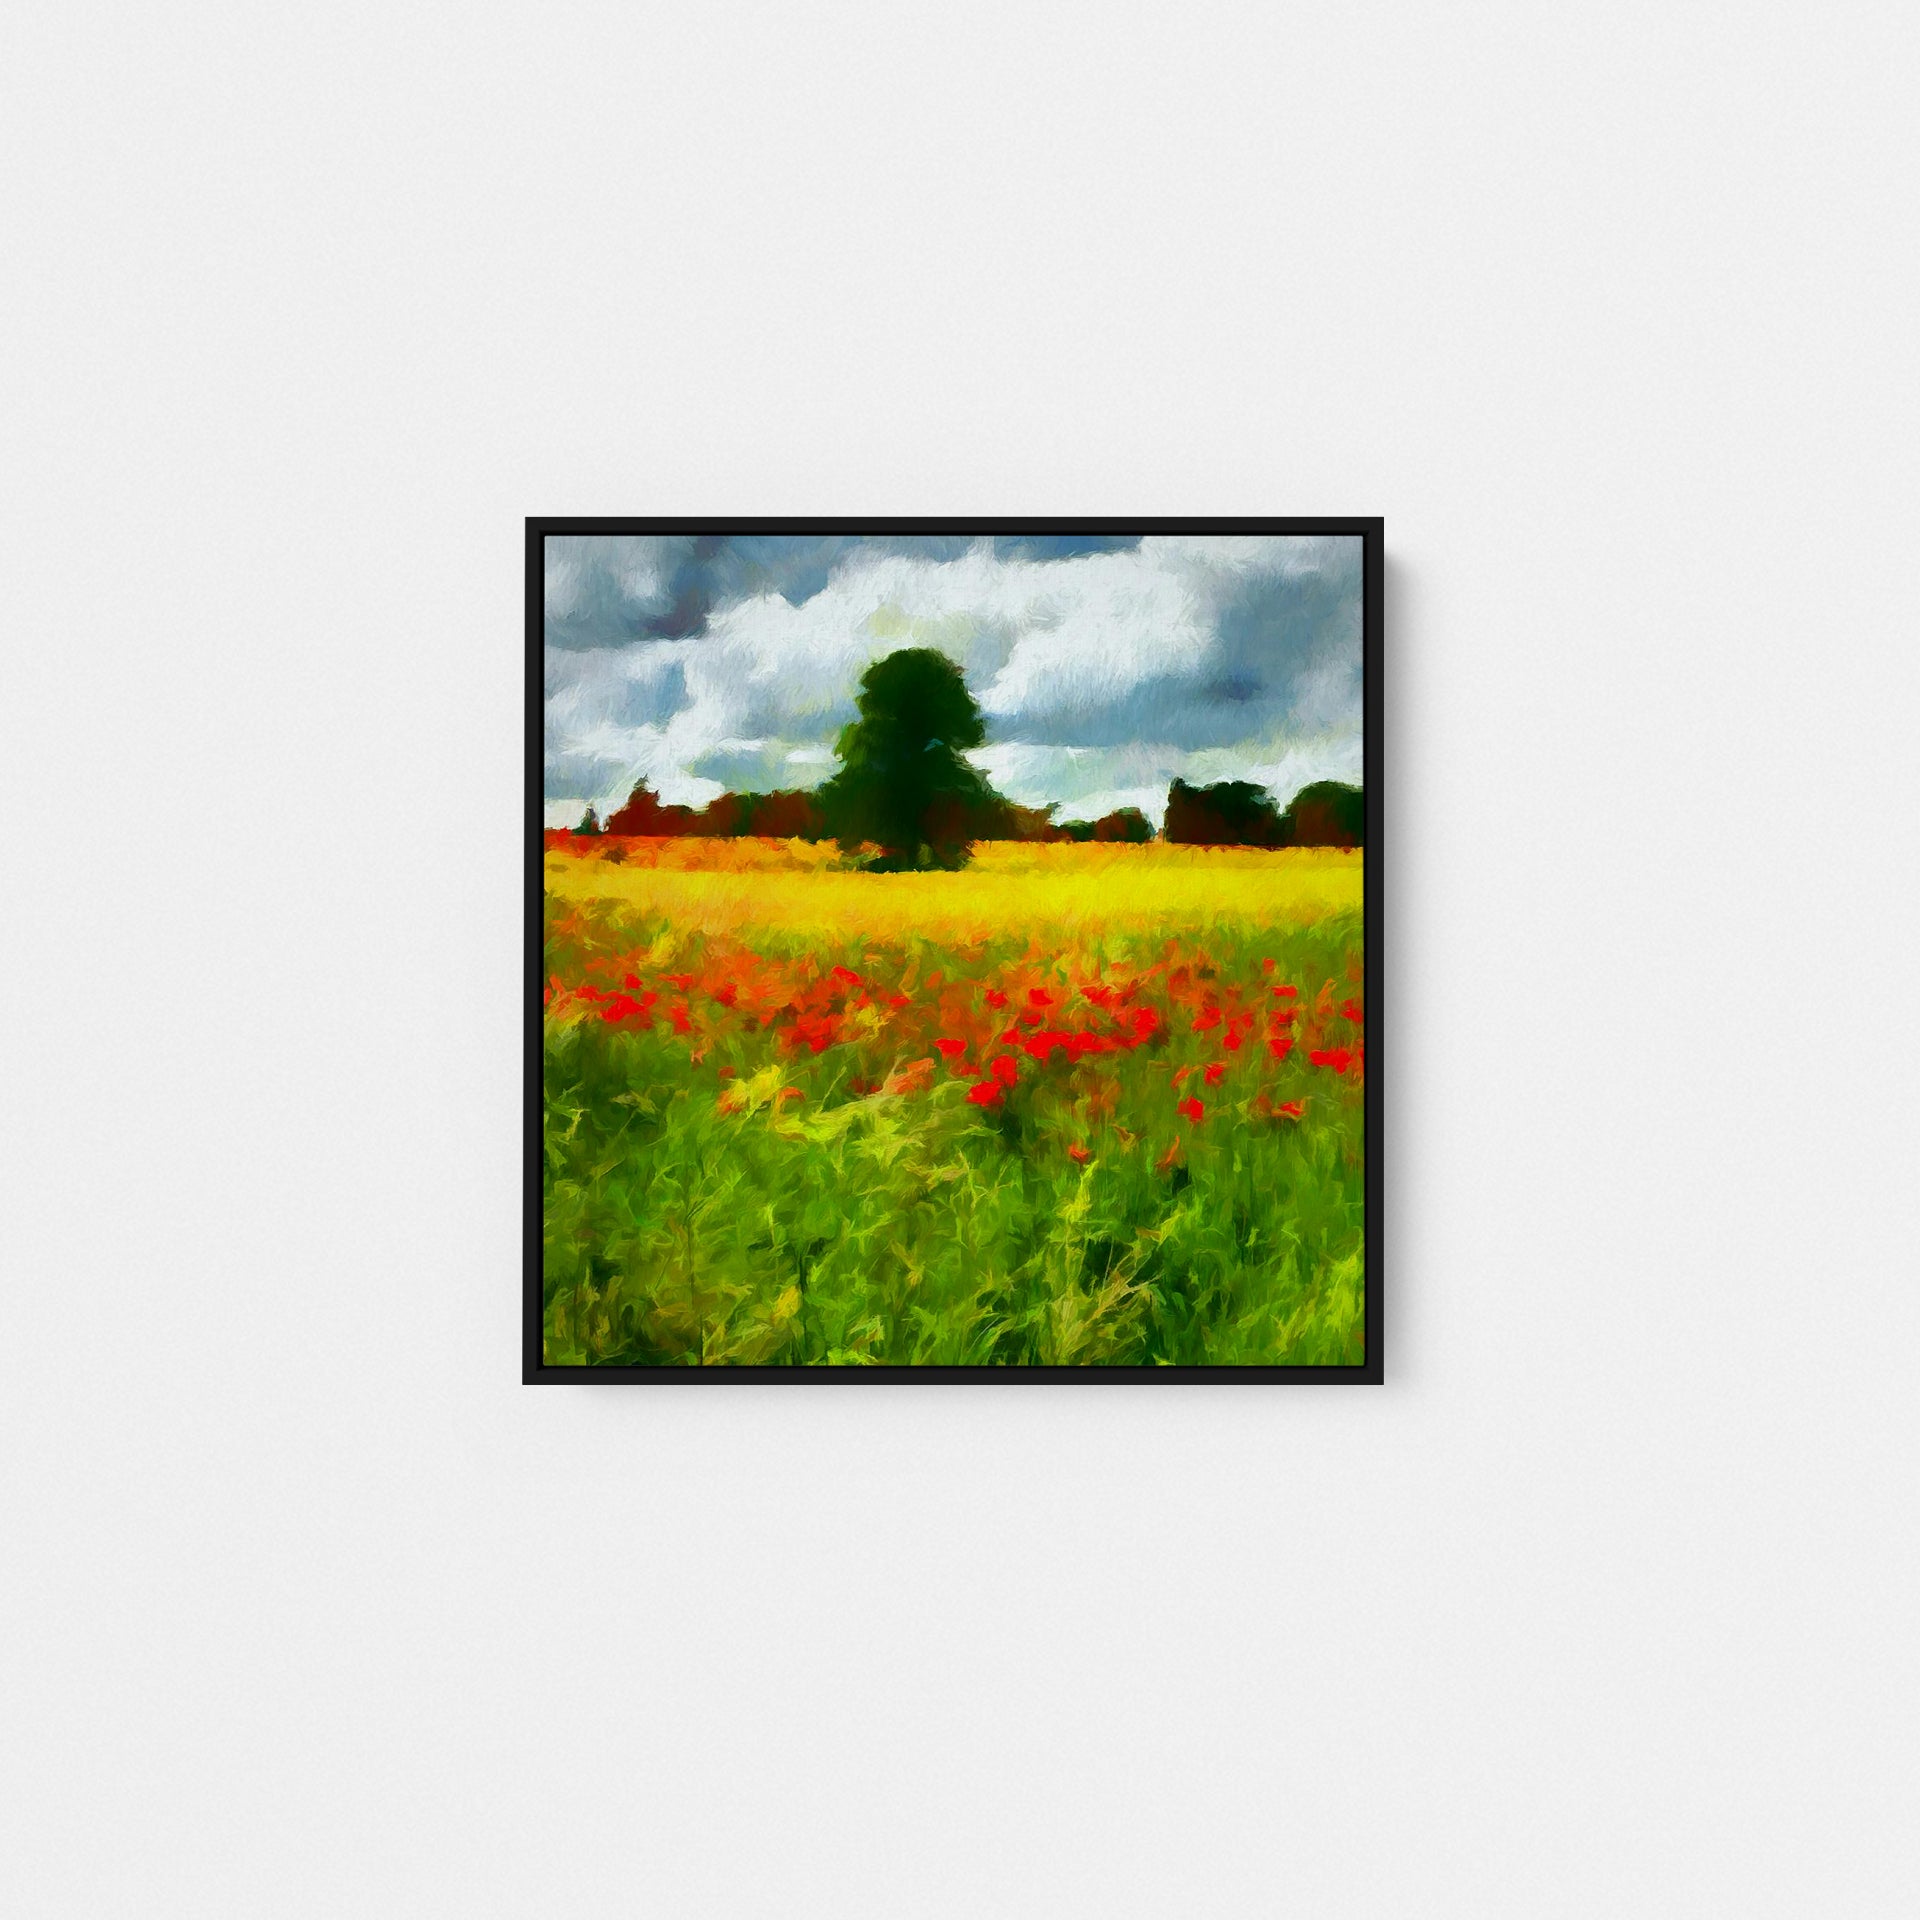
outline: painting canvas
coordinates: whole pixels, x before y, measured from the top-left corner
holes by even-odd
[[[528,521],[529,787],[527,1380],[1136,1378],[1380,1380],[1377,1128],[1380,520],[1129,523]]]

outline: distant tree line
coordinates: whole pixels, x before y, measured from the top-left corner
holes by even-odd
[[[644,780],[634,788],[628,802],[601,821],[591,806],[574,833],[663,837],[769,837],[819,841],[841,837],[842,828],[853,845],[867,840],[857,824],[832,817],[831,798],[820,791],[783,790],[766,793],[724,793],[700,808],[664,803]],[[1151,821],[1138,808],[1122,808],[1092,820],[1055,821],[1057,807],[1027,808],[990,793],[964,804],[950,800],[934,820],[942,842],[964,844],[986,840],[1146,843],[1156,837]]]
[[[1093,820],[1056,821],[1057,806],[1026,808],[1000,795],[964,756],[985,741],[984,723],[957,664],[932,649],[903,649],[874,662],[861,678],[854,719],[838,736],[839,770],[819,789],[722,794],[699,809],[663,802],[644,780],[603,823],[590,807],[577,832],[617,836],[836,839],[848,852],[867,847],[873,868],[958,867],[978,840],[1143,843],[1155,838],[1150,820],[1137,808],[1121,808]],[[1243,781],[1194,787],[1176,778],[1169,791],[1163,837],[1171,843],[1223,846],[1361,846],[1365,837],[1362,789],[1325,781],[1302,789],[1283,812],[1263,787]]]
[[[1198,788],[1176,778],[1170,788],[1163,830],[1166,840],[1180,844],[1249,846],[1271,848],[1306,846],[1362,847],[1365,839],[1364,789],[1333,781],[1316,782],[1300,790],[1283,812],[1266,789],[1247,782],[1231,781]]]
[[[1307,846],[1355,848],[1365,845],[1364,790],[1337,782],[1318,782],[1300,791],[1283,811],[1265,789],[1243,781],[1194,786],[1175,779],[1170,789],[1161,837],[1174,844],[1276,848]],[[666,837],[766,837],[821,841],[846,836],[856,845],[857,826],[833,818],[825,791],[781,790],[765,793],[724,793],[700,808],[664,803],[643,780],[624,805],[601,821],[591,807],[574,833]],[[982,840],[1142,844],[1157,838],[1152,823],[1140,808],[1121,808],[1091,820],[1056,820],[1057,805],[1031,809],[990,794],[965,805],[950,801],[937,822],[943,840],[963,845]]]
[[[779,838],[818,839],[830,837],[817,795],[802,790],[782,790],[765,793],[723,793],[700,809],[663,802],[644,780],[635,787],[626,803],[600,823],[594,822],[591,808],[579,831],[621,835],[730,838],[752,836]]]

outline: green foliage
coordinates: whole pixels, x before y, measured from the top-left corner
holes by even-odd
[[[1273,848],[1286,844],[1280,812],[1265,789],[1250,782],[1230,781],[1199,787],[1177,778],[1170,785],[1164,830],[1168,842],[1201,845],[1238,845]]]
[[[1145,844],[1154,838],[1153,825],[1138,808],[1122,808],[1102,816],[1096,820],[1070,820],[1059,824],[1049,837],[1081,843]]]
[[[832,833],[848,851],[869,843],[882,849],[880,864],[892,868],[962,865],[969,841],[990,836],[1006,805],[962,755],[985,740],[984,724],[958,665],[936,649],[912,648],[895,651],[871,665],[862,677],[857,701],[858,719],[843,729],[837,744],[841,767],[816,795]]]
[[[589,806],[584,817],[575,832],[582,836],[592,837],[601,835],[602,829],[595,809]]]
[[[1302,788],[1294,797],[1285,816],[1287,845],[1361,847],[1365,842],[1365,795],[1361,787],[1325,780]]]
[[[1154,838],[1154,828],[1145,814],[1137,808],[1127,807],[1109,813],[1093,823],[1093,838],[1098,841],[1126,844],[1145,844]]]
[[[1170,786],[1164,833],[1169,842],[1202,845],[1237,845],[1277,848],[1296,846],[1362,847],[1365,839],[1365,805],[1363,788],[1334,781],[1315,782],[1299,790],[1283,814],[1265,789],[1243,780],[1196,787],[1176,778]]]
[[[724,792],[700,809],[662,803],[644,778],[633,788],[627,802],[610,816],[603,829],[597,822],[579,829],[619,836],[734,838],[750,836],[819,839],[824,832],[820,809],[812,793],[791,789],[766,792]]]

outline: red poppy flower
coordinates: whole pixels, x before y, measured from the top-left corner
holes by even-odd
[[[1269,1052],[1275,1060],[1284,1059],[1290,1051],[1294,1043],[1291,1034],[1282,1033],[1269,1038],[1267,1043]]]
[[[982,1080],[971,1087],[966,1097],[969,1104],[985,1107],[997,1105],[1003,1097],[1003,1087],[995,1080]]]
[[[690,974],[671,974],[663,977],[679,991],[683,993],[689,990],[693,983],[694,976]]]
[[[1262,959],[1262,971],[1269,974],[1275,971],[1276,962],[1271,956]]]
[[[839,1021],[832,1013],[799,1015],[784,1032],[782,1038],[791,1049],[804,1045],[817,1055],[839,1039]]]
[[[1088,1149],[1083,1145],[1075,1143],[1066,1147],[1069,1157],[1079,1164],[1085,1165],[1091,1157]]]
[[[1281,985],[1273,988],[1271,993],[1275,999],[1297,998],[1298,990],[1294,985]]]
[[[1054,1004],[1054,997],[1043,988],[1034,988],[1029,990],[1027,998],[1029,1006],[1035,1008],[1047,1008]]]
[[[934,1041],[935,1048],[949,1061],[956,1059],[965,1052],[966,1042],[959,1038],[941,1037]]]
[[[1358,1003],[1350,999],[1343,1003],[1339,1010],[1343,1018],[1358,1024],[1362,1022],[1363,1017],[1361,1008]]]
[[[988,1006],[997,1009],[1006,1007],[1008,1003],[1008,996],[1002,991],[995,989],[988,989],[985,994],[985,999]]]
[[[1013,1055],[1003,1054],[996,1057],[991,1063],[991,1072],[995,1081],[1004,1086],[1016,1085],[1018,1075],[1017,1060]]]
[[[1344,1074],[1352,1064],[1353,1054],[1349,1049],[1340,1048],[1310,1050],[1308,1057],[1312,1065],[1330,1068],[1334,1072]]]
[[[1224,1076],[1226,1069],[1224,1063],[1214,1063],[1206,1068],[1203,1078],[1206,1085],[1210,1087],[1219,1085]]]
[[[623,976],[623,985],[629,989],[638,990],[642,984],[640,978],[632,972],[626,972]]]
[[[830,977],[847,984],[859,984],[861,976],[841,965],[836,964],[831,970]]]
[[[910,997],[904,993],[896,992],[888,997],[888,1004],[896,1010],[905,1007],[910,1004]]]
[[[1300,1102],[1283,1102],[1277,1108],[1278,1113],[1295,1120],[1302,1119],[1304,1112],[1304,1104]]]
[[[684,1004],[676,1002],[670,1010],[670,1016],[676,1033],[684,1035],[690,1031],[691,1024],[687,1008]]]
[[[1198,1098],[1189,1097],[1177,1103],[1177,1111],[1195,1123],[1199,1123],[1204,1115],[1204,1105]]]
[[[1210,1006],[1203,1009],[1193,1020],[1191,1030],[1196,1033],[1212,1030],[1220,1025],[1223,1017],[1219,1007]]]

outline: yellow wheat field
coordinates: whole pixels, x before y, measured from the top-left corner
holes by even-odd
[[[1302,924],[1362,907],[1364,864],[1360,851],[1315,848],[1268,851],[1151,845],[986,842],[962,871],[874,874],[847,869],[833,845],[791,841],[687,839],[588,842],[546,855],[546,888],[550,897],[663,919],[682,932],[732,933],[775,928],[790,932],[981,941],[1017,929],[1040,940],[1149,929],[1192,933],[1214,927]]]

